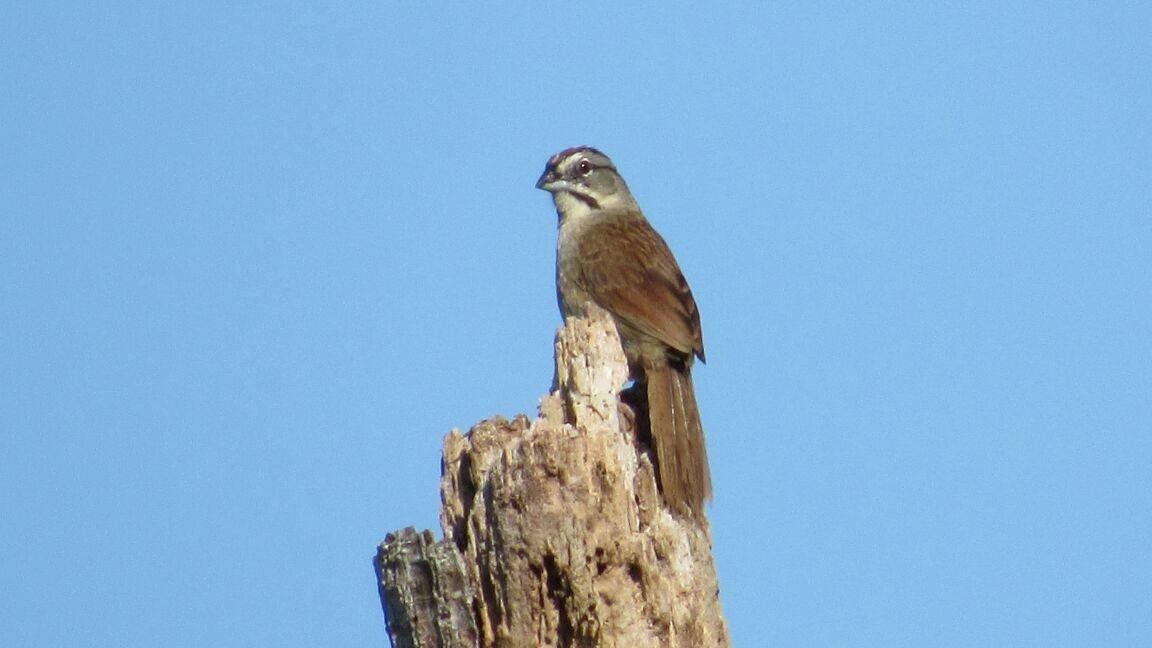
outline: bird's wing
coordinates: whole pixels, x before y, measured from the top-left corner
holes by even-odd
[[[686,356],[696,355],[703,360],[704,354],[699,314],[691,291],[665,241],[643,217],[605,221],[591,225],[600,232],[590,231],[581,237],[580,256],[585,261],[581,270],[584,276],[583,284],[596,302],[630,327],[655,338]]]

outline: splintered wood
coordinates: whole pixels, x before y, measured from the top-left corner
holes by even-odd
[[[479,423],[466,434],[453,431],[445,438],[441,480],[443,543],[458,550],[466,582],[459,586],[471,601],[472,623],[462,623],[469,637],[445,641],[442,631],[427,631],[419,642],[393,632],[399,621],[406,627],[435,626],[435,620],[419,620],[420,615],[459,616],[460,592],[428,591],[431,604],[414,611],[396,603],[397,573],[428,574],[427,570],[398,568],[395,549],[385,542],[378,556],[392,555],[391,572],[382,569],[383,558],[378,557],[381,591],[393,644],[415,647],[457,645],[516,647],[618,646],[627,648],[678,646],[706,647],[730,645],[721,611],[708,522],[674,515],[662,503],[649,456],[636,445],[630,411],[619,403],[618,393],[627,380],[627,367],[615,329],[607,315],[600,311],[587,319],[569,319],[556,338],[556,391],[541,400],[539,418],[494,418]],[[382,583],[386,573],[392,573],[390,585]]]

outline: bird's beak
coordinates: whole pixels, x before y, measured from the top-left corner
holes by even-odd
[[[558,177],[554,170],[548,169],[540,177],[535,186],[539,189],[547,191],[554,194],[561,191],[567,190],[570,186],[569,182]]]

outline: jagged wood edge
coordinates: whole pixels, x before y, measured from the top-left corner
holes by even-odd
[[[474,614],[471,608],[473,597],[461,554],[453,543],[445,541],[435,542],[431,531],[417,532],[415,528],[409,527],[388,535],[379,548],[374,561],[376,569],[379,590],[390,640],[395,648],[473,648],[480,645]]]

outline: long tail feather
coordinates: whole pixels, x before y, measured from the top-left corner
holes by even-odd
[[[703,433],[690,373],[665,366],[651,369],[647,372],[647,391],[652,437],[655,448],[660,485],[666,501],[673,509],[683,513],[702,515],[704,502],[711,499],[711,483]]]

